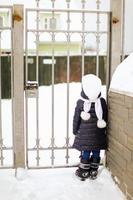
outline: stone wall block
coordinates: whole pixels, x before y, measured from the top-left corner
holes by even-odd
[[[113,176],[117,178],[119,181],[118,186],[119,184],[120,189],[125,193],[126,197],[126,199],[133,200],[133,97],[118,93],[114,92],[109,92],[109,113],[108,132],[107,130],[108,137],[108,141],[107,162],[107,166],[110,170],[111,171]]]

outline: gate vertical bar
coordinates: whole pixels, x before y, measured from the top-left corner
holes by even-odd
[[[2,102],[1,98],[2,100],[1,89],[1,35],[2,31],[0,29],[0,154],[1,166],[3,166],[3,147],[2,149],[3,145],[2,132],[2,116],[1,118],[2,113],[2,109],[1,106]]]
[[[55,34],[56,33],[52,32],[52,130],[51,145],[51,149],[52,147],[51,152],[51,164],[53,167],[54,163],[54,158],[55,160],[54,151],[55,142],[54,133],[54,73],[55,69],[54,62],[54,55],[55,53],[54,48],[55,38]],[[54,19],[54,6],[55,0],[51,0],[52,6],[52,10],[53,8],[52,13],[52,19]]]
[[[38,84],[39,81],[39,10],[38,10],[37,9],[36,18],[36,31],[37,29],[36,36],[36,80]],[[40,161],[39,150],[40,143],[39,134],[39,94],[37,94],[36,101],[36,140],[37,156],[36,158],[37,162],[37,166],[39,166],[39,159]],[[37,0],[37,8],[39,9],[39,4],[39,0]],[[38,89],[37,92],[38,93],[39,93]]]
[[[85,32],[84,34],[85,28],[85,14],[86,13],[82,12],[82,67],[81,65],[82,69],[82,74],[80,75],[84,76],[84,72],[85,73],[84,71],[85,67],[85,59],[84,55],[85,51]],[[85,5],[86,1],[85,0],[81,0],[82,5],[82,9],[85,9]]]
[[[107,18],[108,18],[107,23],[108,28],[107,31],[107,59],[106,74],[106,98],[108,101],[108,91],[111,79],[111,43],[112,29],[111,30],[112,26],[112,13],[110,13],[112,12],[108,13]]]
[[[12,109],[12,138],[14,138],[14,119],[13,115],[14,117],[14,112],[13,107],[14,109],[13,105],[14,91],[14,74],[13,59],[13,54],[14,56],[13,51],[13,36],[14,38],[13,33],[13,16],[12,18],[13,14],[13,6],[11,9],[11,94],[12,106],[11,111]],[[13,161],[15,159],[14,156],[14,151],[12,151],[13,155]],[[14,144],[14,139],[13,142]]]
[[[27,29],[28,29],[27,25],[28,17],[28,12],[26,9],[25,18],[25,33],[26,31],[25,38],[25,88],[28,80],[28,60],[27,62],[28,58],[28,34]],[[28,165],[28,98],[26,97],[26,93],[25,96],[25,105],[26,119],[26,123],[25,121],[26,125],[26,165],[28,168],[29,163]]]
[[[97,26],[96,41],[96,48],[97,46],[96,51],[96,75],[99,76],[99,49],[100,37],[99,33],[100,29],[99,31],[100,27],[99,28],[100,20],[100,15],[101,14],[97,13],[97,21],[96,22]],[[100,8],[100,5],[101,1],[99,0],[96,1],[97,5],[97,10],[101,9]]]
[[[114,52],[112,53],[111,54],[111,78],[117,66],[120,64],[121,60],[121,46],[122,30],[122,26],[121,26],[123,18],[122,20],[122,14],[123,10],[122,8],[123,4],[123,0],[112,0],[111,2],[112,18],[112,45],[111,52]]]
[[[14,22],[13,20],[14,25],[13,34],[13,42],[14,56],[13,65],[14,63],[13,78],[14,82],[13,87],[14,87],[13,106],[13,112],[14,136],[14,159],[15,167],[25,167],[25,148],[24,129],[24,82],[23,57],[23,5],[14,5],[13,8],[13,16]]]
[[[121,46],[121,52],[122,58],[121,56],[121,61],[123,61],[125,57],[125,50],[124,52],[125,48],[125,0],[123,0],[122,3],[122,33]]]
[[[70,46],[69,48],[70,40],[70,32],[69,34],[70,26],[70,11],[69,13],[70,5],[70,0],[65,1],[67,2],[67,10],[68,8],[67,17],[67,119],[66,126],[67,124],[66,131],[66,164],[68,164],[69,160],[69,148],[68,150],[69,144],[69,95],[70,89],[69,91],[70,87],[69,89],[70,75]]]

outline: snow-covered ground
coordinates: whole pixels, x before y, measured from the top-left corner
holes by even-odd
[[[95,181],[87,179],[87,180],[83,182],[77,179],[74,175],[75,168],[69,168],[65,169],[55,169],[35,170],[31,170],[27,171],[27,170],[18,169],[18,176],[16,179],[14,176],[14,170],[0,170],[0,199],[3,200],[60,200],[84,200],[82,199],[89,200],[124,200],[125,198],[113,181],[109,172],[105,169],[100,173],[99,177]]]
[[[100,167],[98,179],[94,181],[88,179],[84,182],[82,182],[76,178],[74,173],[76,168],[63,168],[53,169],[33,170],[29,170],[17,169],[17,177],[15,177],[15,170],[11,169],[5,170],[0,170],[0,199],[3,200],[68,200],[81,200],[85,199],[94,200],[124,200],[125,198],[116,185],[112,179],[111,175],[107,169]],[[39,90],[39,125],[41,144],[45,146],[49,144],[51,136],[51,92],[51,86],[42,86]],[[67,89],[66,84],[59,84],[55,86],[55,97],[54,101],[55,109],[55,138],[56,144],[63,145],[65,141],[66,133],[66,105],[67,97],[66,93]],[[11,136],[11,101],[7,100],[2,100],[2,111],[3,135],[4,141],[7,145],[11,145],[12,141]],[[76,102],[80,94],[81,87],[80,83],[70,83],[70,94],[69,117],[71,142],[73,141],[72,132],[72,118]],[[29,99],[29,127],[29,144],[28,142],[29,147],[33,147],[35,143],[36,139],[35,129],[36,123],[35,110],[35,104],[34,99]],[[73,150],[73,153],[70,154],[70,159],[71,163],[79,162],[79,152]],[[42,165],[49,164],[51,154],[46,156],[44,151],[41,155]],[[65,161],[65,153],[54,156],[57,157],[58,164],[63,164]],[[30,164],[34,166],[36,162],[36,155],[29,155]],[[7,164],[11,163],[11,155],[5,154],[5,159]],[[106,97],[105,96],[105,87],[102,88],[102,96]],[[7,122],[8,124],[8,130],[7,127]]]

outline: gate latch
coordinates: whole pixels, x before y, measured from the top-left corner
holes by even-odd
[[[37,81],[28,81],[26,84],[25,89],[26,93],[26,97],[33,98],[38,97],[38,89],[39,85]]]

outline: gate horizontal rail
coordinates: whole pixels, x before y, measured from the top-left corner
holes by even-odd
[[[27,29],[27,32],[39,32],[54,33],[76,33],[83,34],[81,33],[88,34],[95,34],[93,35],[97,34],[97,31],[85,31],[83,32],[84,31],[74,30],[75,31],[71,30],[67,31],[68,30],[62,31],[64,30],[51,30],[53,29],[44,30],[38,29],[40,30],[32,29]],[[99,31],[99,34],[106,34],[109,32],[107,31]]]
[[[52,150],[53,148],[51,147],[45,147],[47,148],[43,147],[38,147],[40,148],[33,147],[35,148],[28,148],[28,151],[43,150]],[[55,147],[54,146],[54,150],[66,150],[66,147]],[[68,147],[68,149],[74,149],[72,147]]]
[[[98,14],[107,14],[110,12],[106,11],[101,11],[95,10],[91,11],[93,10],[83,9],[69,9],[71,8],[67,9],[59,9],[53,8],[55,9],[50,8],[52,9],[48,9],[34,8],[29,9],[31,8],[27,8],[26,11],[35,12],[35,11],[42,12],[66,12],[79,13],[83,13]]]

